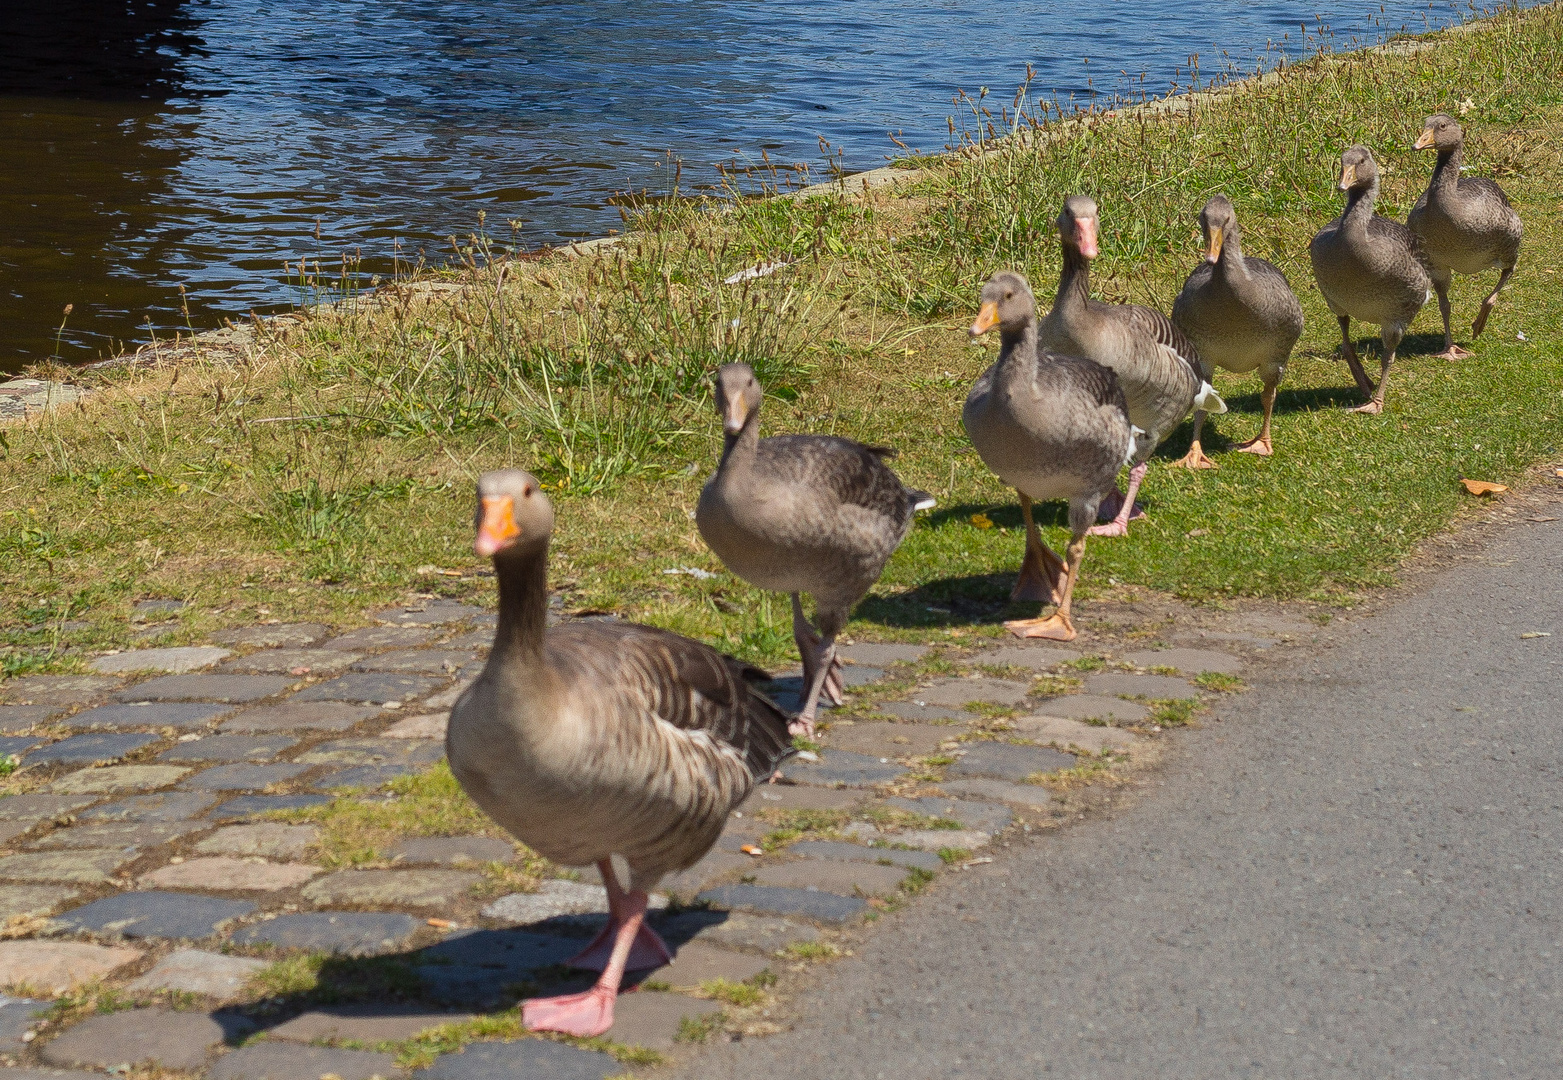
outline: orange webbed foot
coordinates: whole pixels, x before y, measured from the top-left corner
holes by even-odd
[[[1067,642],[1076,639],[1077,633],[1068,617],[1060,612],[1046,618],[1009,621],[1004,624],[1007,630],[1019,638],[1040,638]]]

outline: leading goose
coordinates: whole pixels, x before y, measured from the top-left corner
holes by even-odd
[[[705,541],[732,572],[757,587],[791,594],[795,638],[804,667],[804,698],[795,727],[798,734],[812,734],[819,697],[838,703],[843,699],[834,643],[855,604],[866,595],[911,527],[914,511],[935,505],[931,495],[906,488],[884,461],[893,451],[836,437],[799,435],[758,438],[758,419],[763,393],[749,365],[729,363],[717,371],[715,400],[724,424],[725,445],[718,469],[703,487],[696,511],[696,524]],[[817,633],[804,616],[799,594],[807,592],[816,602]]]
[[[1199,352],[1201,373],[1208,382],[1215,366],[1238,374],[1258,369],[1262,382],[1263,421],[1257,437],[1235,448],[1239,451],[1264,456],[1272,455],[1271,418],[1277,392],[1294,345],[1303,329],[1303,311],[1283,272],[1266,260],[1242,253],[1240,228],[1231,201],[1220,193],[1208,199],[1199,217],[1206,246],[1206,260],[1189,275],[1172,308],[1172,321],[1193,341]],[[1206,413],[1196,410],[1192,446],[1184,463],[1195,468],[1216,467],[1203,453],[1200,436]]]
[[[1116,503],[1114,520],[1090,529],[1092,535],[1125,536],[1136,494],[1147,470],[1149,456],[1193,408],[1223,414],[1227,407],[1199,373],[1197,353],[1186,337],[1160,312],[1144,306],[1101,303],[1090,298],[1089,275],[1090,261],[1097,256],[1098,209],[1093,199],[1078,195],[1067,198],[1057,224],[1063,246],[1063,269],[1054,306],[1039,328],[1038,344],[1054,352],[1087,358],[1113,370],[1123,391],[1131,422],[1146,433],[1138,438],[1126,495],[1110,494],[1107,499]]]
[[[513,469],[484,474],[479,481],[477,553],[492,557],[499,589],[498,627],[487,664],[452,709],[446,741],[451,770],[474,801],[517,838],[552,861],[569,866],[597,864],[608,894],[611,921],[597,939],[569,964],[603,971],[596,985],[585,993],[525,1001],[523,1015],[528,1028],[598,1036],[612,1025],[614,1003],[624,971],[657,967],[669,959],[667,948],[643,920],[650,890],[664,874],[694,865],[714,845],[730,813],[791,752],[787,715],[747,684],[762,673],[703,644],[663,630],[627,623],[571,623],[546,632],[547,554],[555,514],[533,475]],[[631,870],[627,891],[620,889],[610,856],[620,854]]]
[[[1480,336],[1501,292],[1515,269],[1523,231],[1521,221],[1497,183],[1484,177],[1460,177],[1464,157],[1462,127],[1451,117],[1442,113],[1429,116],[1414,149],[1435,149],[1438,157],[1429,185],[1408,216],[1407,226],[1421,237],[1432,269],[1432,284],[1437,295],[1444,328],[1444,359],[1462,359],[1473,354],[1453,344],[1448,290],[1453,272],[1472,275],[1491,269],[1500,269],[1500,277],[1472,324],[1472,342]]]
[[[1309,251],[1317,283],[1331,311],[1337,316],[1341,328],[1345,358],[1366,403],[1352,411],[1370,414],[1382,412],[1387,378],[1404,333],[1431,294],[1432,280],[1420,240],[1408,227],[1373,213],[1379,189],[1379,171],[1369,148],[1357,144],[1341,154],[1339,189],[1347,194],[1343,214],[1326,225],[1311,241]],[[1382,346],[1381,373],[1377,387],[1369,380],[1356,353],[1350,330],[1351,318],[1380,325]]]
[[[1026,553],[1012,599],[1055,601],[1059,607],[1051,617],[1006,622],[1006,627],[1017,636],[1070,641],[1077,636],[1071,620],[1072,593],[1083,556],[1086,535],[1093,524],[1103,493],[1112,486],[1119,469],[1134,457],[1137,430],[1130,423],[1125,397],[1112,370],[1092,361],[1038,349],[1034,298],[1027,280],[1016,272],[998,272],[982,287],[978,317],[968,332],[975,338],[998,326],[1002,343],[997,361],[976,381],[963,408],[962,423],[980,457],[1005,482],[1018,490],[1026,531]],[[1032,516],[1032,500],[1068,499],[1071,534],[1067,568],[1043,541]]]

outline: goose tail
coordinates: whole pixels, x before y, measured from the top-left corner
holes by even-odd
[[[929,493],[913,489],[908,489],[908,495],[911,501],[914,512],[929,509],[936,505],[936,499]]]
[[[1199,391],[1194,400],[1194,409],[1217,415],[1227,412],[1227,407],[1209,382],[1202,382]]]

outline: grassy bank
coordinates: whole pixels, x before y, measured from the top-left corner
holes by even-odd
[[[1556,264],[1563,183],[1563,9],[1552,5],[1424,39],[1427,46],[1315,60],[1180,111],[1094,118],[1051,137],[1009,140],[993,152],[937,159],[892,195],[744,201],[723,214],[701,201],[671,200],[642,208],[627,244],[583,257],[489,264],[474,240],[465,291],[389,289],[378,299],[277,326],[243,365],[213,362],[107,372],[84,407],[5,429],[0,446],[0,662],[7,673],[73,664],[60,648],[125,646],[133,600],[165,595],[192,600],[164,640],[193,640],[214,627],[265,618],[351,620],[364,606],[419,591],[487,599],[492,588],[470,550],[472,480],[482,469],[523,464],[546,480],[560,508],[554,576],[568,609],[607,609],[698,635],[757,660],[779,660],[791,648],[785,606],[729,577],[701,543],[688,512],[721,447],[708,376],[719,362],[750,361],[770,390],[763,430],[836,433],[900,447],[903,478],[939,496],[858,613],[854,632],[883,637],[996,626],[1023,546],[1014,502],[969,449],[958,420],[966,389],[993,354],[964,340],[979,283],[998,267],[1022,268],[1046,298],[1057,279],[1058,242],[1051,224],[1066,193],[1085,190],[1103,206],[1102,256],[1093,275],[1097,296],[1168,307],[1199,254],[1197,211],[1212,192],[1229,193],[1244,225],[1245,249],[1283,267],[1309,319],[1276,409],[1274,459],[1220,452],[1258,430],[1257,380],[1217,380],[1233,411],[1206,428],[1220,471],[1194,474],[1165,467],[1188,448],[1187,425],[1164,446],[1142,493],[1150,517],[1126,539],[1091,544],[1080,596],[1133,585],[1193,596],[1339,597],[1386,582],[1419,540],[1448,525],[1461,506],[1460,476],[1506,481],[1556,450],[1563,422],[1563,273]],[[1441,345],[1435,304],[1407,337],[1383,417],[1347,415],[1356,397],[1307,264],[1306,241],[1341,205],[1331,182],[1341,148],[1366,142],[1386,170],[1382,212],[1404,219],[1433,163],[1409,149],[1427,112],[1460,113],[1474,171],[1500,179],[1527,224],[1520,267],[1473,359],[1453,364],[1427,357]],[[1466,328],[1489,279],[1456,282],[1456,317]],[[724,284],[749,266],[786,260],[785,270]],[[1008,127],[1014,114],[997,106],[971,124]],[[1063,539],[1056,507],[1047,509],[1050,541]],[[717,571],[708,581],[667,570]]]

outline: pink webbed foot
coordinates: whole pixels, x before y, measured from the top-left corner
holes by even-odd
[[[1383,408],[1383,402],[1377,399],[1373,399],[1362,405],[1349,410],[1350,412],[1371,415],[1377,415],[1381,413]]]
[[[594,1037],[604,1034],[613,1025],[616,991],[597,985],[586,992],[549,998],[530,999],[523,1002],[523,1022],[529,1030],[558,1032],[579,1037]]]
[[[642,971],[655,969],[670,963],[673,957],[665,943],[653,929],[643,923],[637,933],[625,966],[625,971]],[[619,925],[610,919],[608,923],[582,952],[564,962],[567,967],[604,972],[611,956]]]
[[[1128,535],[1127,521],[1116,518],[1108,522],[1091,526],[1087,531],[1087,535],[1107,537],[1123,537]]]
[[[1048,618],[1008,621],[1004,625],[1013,635],[1023,638],[1038,638],[1062,641],[1072,641],[1078,635],[1068,615],[1062,612],[1057,612]]]
[[[1103,497],[1098,509],[1098,523],[1104,523],[1116,519],[1122,509],[1124,498],[1124,493],[1114,490]],[[1127,520],[1136,520],[1145,517],[1143,505],[1136,501],[1133,506]]]
[[[1474,353],[1459,346],[1451,344],[1450,346],[1441,352],[1432,355],[1436,358],[1452,361],[1456,361],[1470,358]]]
[[[1273,447],[1269,437],[1257,438],[1239,445],[1234,448],[1237,452],[1248,453],[1260,456],[1273,456]]]

